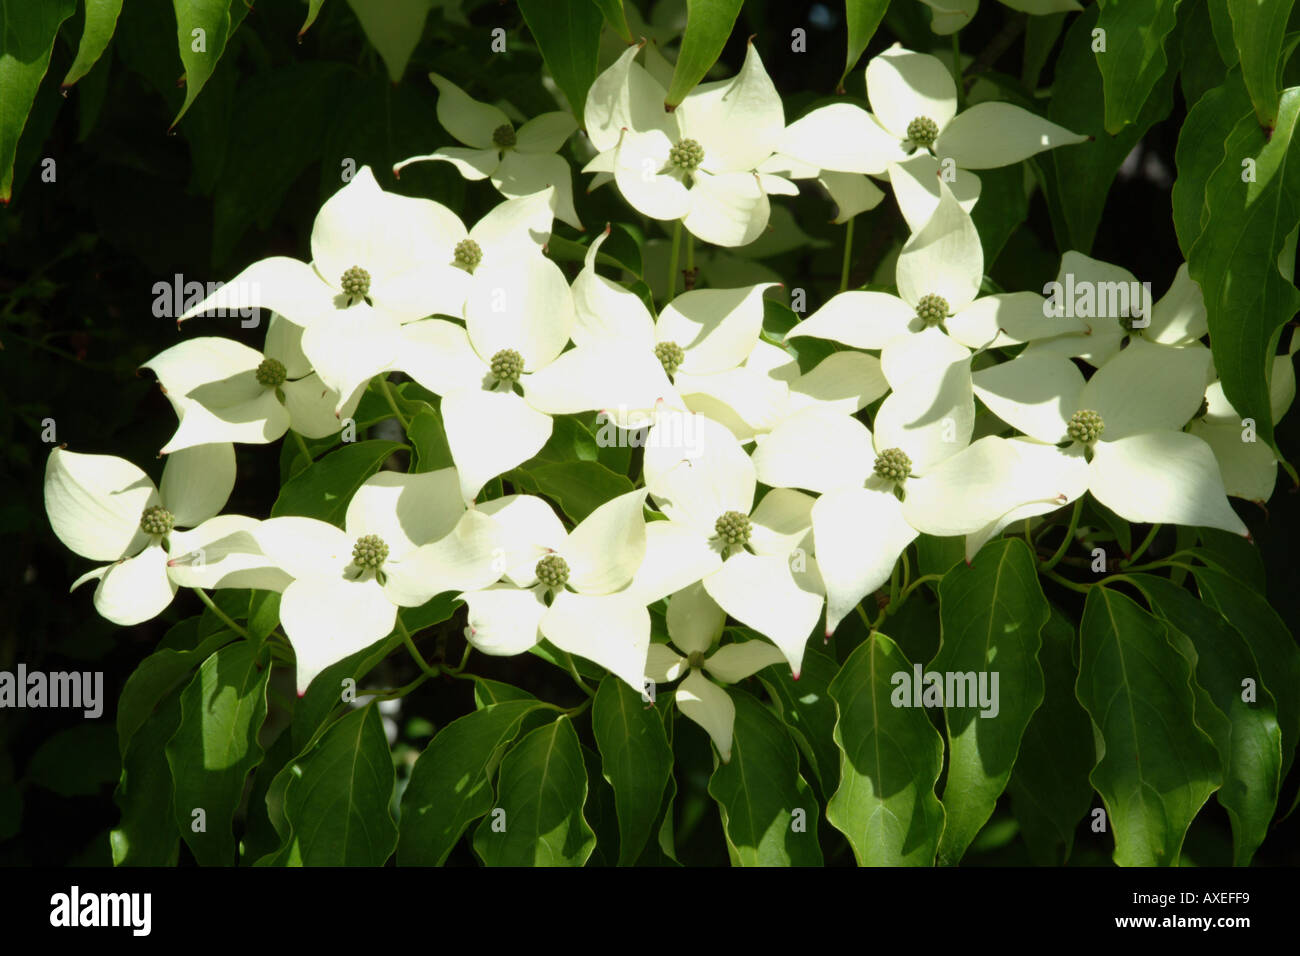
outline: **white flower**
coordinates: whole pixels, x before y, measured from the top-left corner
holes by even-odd
[[[340,430],[340,417],[351,417],[364,391],[361,385],[340,406],[337,394],[330,391],[312,370],[301,348],[302,329],[273,314],[269,324],[264,354],[225,337],[203,337],[187,340],[160,353],[141,366],[153,370],[180,420],[177,431],[162,449],[163,455],[197,445],[216,442],[269,443],[283,436],[290,427],[308,438],[323,438]]]
[[[945,184],[940,184],[941,199],[928,223],[908,240],[899,256],[896,267],[897,297],[883,292],[851,291],[840,293],[788,332],[786,339],[807,336],[833,340],[859,349],[882,349],[929,328],[940,330],[964,347],[978,349],[1021,344],[1031,340],[1087,331],[1087,326],[1080,318],[1044,316],[1045,298],[1029,291],[978,296],[983,277],[984,253],[972,219]]]
[[[965,27],[974,17],[979,7],[980,0],[919,0],[933,11],[931,26],[935,34],[944,35],[951,34]],[[1034,15],[1042,15],[1082,10],[1079,0],[1000,0],[1009,8]]]
[[[100,615],[119,625],[133,625],[153,618],[171,603],[179,584],[168,568],[169,555],[209,548],[214,542],[255,521],[237,516],[214,518],[227,501],[235,480],[235,457],[230,443],[193,446],[167,456],[160,489],[140,468],[116,456],[74,453],[55,447],[47,462],[44,487],[45,508],[54,532],[69,549],[88,559],[113,562],[82,575],[72,586],[72,590],[91,579],[99,580],[93,600]],[[189,570],[185,586],[245,586],[222,581],[223,572],[200,566]]]
[[[731,80],[702,84],[692,91],[672,114],[662,109],[666,91],[648,72],[631,62],[638,50],[631,48],[594,83],[587,105],[588,133],[601,153],[583,171],[612,174],[622,194],[633,207],[647,216],[662,220],[680,220],[693,235],[719,246],[742,246],[754,241],[766,228],[770,212],[768,193],[796,194],[797,189],[784,178],[757,171],[772,154],[784,130],[783,106],[754,46],[750,45],[741,71]],[[620,134],[610,142],[610,133]]]
[[[577,229],[584,228],[573,207],[572,188],[568,163],[556,153],[578,126],[570,114],[560,111],[544,113],[526,122],[516,130],[507,115],[496,106],[472,99],[460,87],[435,72],[428,76],[439,89],[437,108],[439,124],[467,147],[445,147],[423,156],[413,157],[394,165],[394,176],[411,163],[426,161],[444,161],[453,164],[465,179],[474,180],[489,178],[500,193],[508,198],[520,198],[554,186],[551,202],[554,215]]]
[[[723,630],[726,615],[698,582],[674,594],[668,600],[666,619],[671,643],[686,656],[677,653],[670,644],[650,644],[646,676],[657,683],[671,682],[686,674],[673,699],[681,713],[705,729],[716,745],[723,764],[731,759],[735,711],[734,704],[726,691],[704,675],[724,684],[733,684],[785,659],[772,644],[755,640],[714,647]]]
[[[641,693],[650,638],[650,621],[645,600],[627,588],[646,553],[645,493],[642,489],[619,496],[599,506],[568,534],[550,506],[535,495],[511,495],[483,503],[479,510],[492,516],[503,530],[505,581],[491,587],[458,595],[470,608],[465,638],[478,649],[490,655],[513,655],[529,650],[544,637],[558,648],[602,665]]]
[[[500,547],[499,528],[489,516],[465,509],[459,495],[455,468],[416,474],[383,471],[364,481],[349,503],[343,529],[315,518],[277,517],[261,522],[252,533],[269,566],[285,572],[292,580],[281,588],[280,619],[297,657],[297,688],[301,695],[320,671],[390,634],[396,622],[398,607],[418,607],[441,592],[484,587],[501,576],[494,560]]]
[[[1009,482],[1027,503],[976,535],[979,543],[998,533],[1009,521],[1049,511],[1090,491],[1097,500],[1128,522],[1169,523],[1218,528],[1244,535],[1248,532],[1227,501],[1219,466],[1209,444],[1181,429],[1199,412],[1211,356],[1204,347],[1177,348],[1136,339],[1087,379],[1070,360],[1052,355],[1028,355],[975,373],[975,393],[992,412],[1034,441],[1013,442],[1022,461]]]
[[[869,61],[866,71],[867,94],[875,118],[905,151],[918,150],[932,154],[932,162],[910,168],[905,172],[914,182],[895,192],[901,209],[912,230],[929,219],[940,196],[934,185],[948,178],[937,175],[944,169],[967,171],[1000,167],[1018,162],[1045,150],[1086,141],[1088,137],[1076,134],[1013,104],[997,101],[980,102],[957,114],[957,89],[949,68],[935,56],[907,51],[897,44]],[[979,188],[963,186],[962,198],[972,201]],[[968,177],[977,178],[965,171],[952,181],[954,186]],[[893,166],[888,172],[893,182]]]
[[[820,614],[824,592],[816,563],[810,554],[812,497],[783,487],[769,490],[755,508],[756,478],[754,465],[728,428],[702,415],[668,416],[650,428],[645,451],[644,477],[652,499],[669,520],[648,523],[646,559],[633,586],[653,601],[702,580],[704,589],[728,614],[767,637],[780,649],[797,677],[800,670],[805,643]],[[661,439],[657,433],[670,427],[692,436],[694,448],[686,449]]]

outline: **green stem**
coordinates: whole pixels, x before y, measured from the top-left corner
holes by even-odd
[[[306,460],[307,465],[311,465],[313,461],[313,457],[301,434],[291,428],[290,433],[292,434],[298,448]]]
[[[422,672],[429,677],[434,677],[439,675],[441,671],[428,663],[415,645],[409,632],[399,616],[396,620],[396,625],[411,656]]]
[[[869,632],[875,627],[860,603],[856,608],[856,610],[864,625],[868,630]]]
[[[1043,566],[1042,570],[1049,571],[1059,563],[1073,541],[1082,509],[1083,498],[1079,497],[1075,502],[1065,536],[1058,548]]]
[[[687,230],[685,236],[685,268],[687,272],[693,272],[695,267],[694,262],[695,249],[694,244],[694,236]]]
[[[429,679],[430,674],[422,674],[411,682],[399,688],[387,690],[364,690],[357,693],[358,698],[367,697],[379,700],[397,699],[405,696]]]
[[[899,565],[897,561],[891,570],[889,603],[885,609],[887,611],[893,608],[897,603],[899,596]]]
[[[572,655],[566,652],[566,659],[569,672],[575,682],[579,687],[589,698],[594,696],[594,691],[589,687],[578,672]]]
[[[666,301],[670,301],[675,297],[677,273],[680,252],[682,228],[682,220],[677,220],[674,224],[672,238],[669,266],[667,292]]]
[[[1086,594],[1092,585],[1073,582],[1051,570],[1040,569],[1040,573],[1061,585],[1080,593]]]
[[[389,385],[386,376],[381,376],[378,380],[382,391],[390,407],[405,431],[409,428],[409,421],[403,416],[398,407]]]
[[[959,43],[959,31],[954,31],[951,36],[953,59],[953,73],[956,86],[957,108],[959,112],[965,108],[964,102],[965,98],[961,62],[961,55]]]
[[[1132,565],[1147,550],[1162,527],[1159,523],[1151,525],[1150,530],[1138,547],[1120,566],[1125,567]]]
[[[202,589],[194,588],[196,593],[204,604],[228,627],[237,634],[246,639],[252,639],[248,631],[233,620],[220,609]]]
[[[845,242],[842,263],[839,291],[843,292],[848,289],[854,232],[855,218],[850,218],[846,225]]]
[[[931,573],[919,577],[908,585],[900,594],[899,601],[900,606],[905,603],[911,593],[921,585],[930,581],[937,581],[943,578],[943,574]]]

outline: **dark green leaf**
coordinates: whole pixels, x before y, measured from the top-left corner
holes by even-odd
[[[1166,71],[1165,39],[1174,27],[1179,0],[1099,0],[1100,10],[1097,28],[1104,31],[1105,49],[1095,51],[1105,90],[1105,129],[1113,135],[1137,119],[1157,82]]]
[[[305,694],[299,698],[294,710],[292,729],[294,746],[301,751],[316,734],[320,727],[342,703],[345,691],[359,691],[363,679],[385,658],[403,643],[400,634],[396,633],[328,667],[313,679]],[[429,603],[436,604],[441,596]],[[410,619],[404,619],[410,627]]]
[[[702,79],[717,60],[725,45],[740,12],[743,0],[687,0],[687,22],[665,105],[674,109]]]
[[[1090,777],[1104,802],[1115,841],[1114,861],[1120,866],[1177,865],[1187,828],[1221,780],[1219,758],[1211,739],[1194,723],[1195,703],[1188,661],[1169,643],[1166,626],[1121,593],[1096,585],[1088,592],[1081,627],[1081,657],[1077,696],[1091,717],[1101,756]]]
[[[555,81],[569,102],[574,114],[580,121],[583,116],[587,93],[598,72],[597,59],[600,33],[603,20],[601,9],[591,0],[519,0],[519,8]]]
[[[536,700],[535,696],[521,689],[509,684],[481,677],[476,677],[474,683],[474,694],[476,710],[481,710],[494,704],[507,701]]]
[[[628,25],[622,0],[593,0],[602,13],[606,21],[625,42],[629,44],[635,42]]]
[[[411,420],[407,433],[413,448],[413,459],[412,472],[423,473],[454,466],[454,464],[440,414],[435,409],[426,405],[420,409]]]
[[[1180,15],[1184,20],[1182,58],[1184,66],[1179,75],[1185,103],[1190,107],[1197,103],[1207,91],[1221,84],[1226,77],[1227,69],[1222,63],[1213,31],[1209,5],[1204,3],[1184,3],[1180,8]],[[1194,68],[1188,68],[1187,64],[1195,64]]]
[[[123,756],[121,777],[113,798],[121,812],[121,818],[109,835],[114,866],[175,866],[179,851],[179,834],[173,810],[173,789],[171,771],[165,748],[181,722],[180,688],[169,693],[139,726]]]
[[[354,493],[371,475],[375,474],[390,455],[405,446],[393,441],[372,440],[348,444],[320,459],[284,485],[271,509],[271,517],[294,515],[316,518],[342,527],[347,507]]]
[[[1183,255],[1188,255],[1201,233],[1207,216],[1206,189],[1211,175],[1225,161],[1224,142],[1240,119],[1250,113],[1251,105],[1239,72],[1235,71],[1227,76],[1223,84],[1205,92],[1190,110],[1180,132],[1175,155],[1178,174],[1172,192],[1174,225]]]
[[[0,204],[7,204],[11,197],[14,159],[18,143],[42,79],[48,67],[54,40],[60,26],[75,10],[76,0],[50,0],[36,3],[4,3],[3,24],[0,28],[0,125]]]
[[[124,0],[85,0],[85,21],[75,60],[62,81],[64,88],[73,85],[90,71],[107,47],[113,35]]]
[[[839,781],[839,752],[833,737],[836,718],[835,703],[830,697],[829,688],[839,669],[835,661],[818,650],[810,649],[804,657],[799,680],[794,681],[788,664],[777,664],[764,669],[758,676],[812,771],[812,781],[823,800],[835,791]]]
[[[977,203],[971,214],[981,240],[985,263],[991,267],[996,261],[1011,234],[1028,216],[1028,199],[1025,189],[1024,167],[1022,162],[998,169],[981,170],[979,174],[981,185],[980,197],[989,201]]]
[[[495,807],[474,832],[473,844],[475,852],[488,866],[583,866],[595,848],[595,834],[582,813],[589,789],[581,746],[568,716],[563,716],[529,733],[502,759]]]
[[[661,717],[653,704],[648,705],[621,679],[610,675],[599,684],[592,708],[592,726],[601,757],[602,773],[613,788],[618,820],[619,848],[618,864],[629,865],[636,861],[650,836],[658,816],[662,795],[673,766],[673,758]]]
[[[1234,45],[1239,55],[1243,78],[1261,126],[1272,127],[1278,118],[1278,85],[1279,63],[1289,17],[1295,0],[1228,0],[1227,7],[1231,19]]]
[[[113,743],[113,728],[104,722],[88,721],[57,732],[45,739],[32,756],[27,766],[25,776],[28,781],[63,796],[87,796],[97,794],[106,784],[118,779],[121,772],[121,763]]]
[[[933,791],[943,764],[943,741],[922,706],[895,706],[892,699],[905,688],[893,679],[896,674],[913,679],[913,665],[889,638],[877,631],[851,654],[829,689],[839,712],[834,737],[842,752],[840,785],[827,807],[827,819],[849,839],[859,866],[934,865],[944,824],[944,809]]]
[[[238,21],[232,19],[232,10],[234,6],[245,7],[240,0],[172,0],[176,18],[178,51],[185,70],[185,101],[172,123],[173,127],[180,121],[212,74]],[[246,7],[238,18],[246,14]]]
[[[308,4],[308,10],[304,22],[299,30],[298,35],[301,37],[312,25],[315,21],[322,7],[324,0],[307,0]]]
[[[595,461],[569,461],[538,466],[527,473],[535,480],[541,494],[552,497],[569,518],[576,523],[580,522],[599,506],[616,497],[634,490],[632,482]]]
[[[875,33],[889,6],[889,0],[846,0],[847,40],[848,44],[844,71],[837,85],[837,91],[843,93],[845,80],[857,64]]]

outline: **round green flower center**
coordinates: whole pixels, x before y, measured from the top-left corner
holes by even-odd
[[[364,569],[378,570],[383,564],[389,555],[389,549],[385,542],[379,536],[371,534],[359,537],[354,545],[353,552],[353,563],[358,567]]]
[[[1078,442],[1089,445],[1095,443],[1100,437],[1104,430],[1104,423],[1097,412],[1089,410],[1081,410],[1074,413],[1069,422],[1067,431],[1070,438]]]
[[[503,349],[494,354],[490,361],[491,374],[500,382],[514,382],[519,379],[523,371],[524,361],[520,353],[512,349]]]
[[[882,451],[876,458],[874,464],[874,472],[880,478],[898,483],[903,481],[910,475],[912,463],[908,455],[899,448],[892,448]]]
[[[669,164],[685,172],[692,172],[700,166],[704,156],[704,149],[695,139],[685,138],[670,148],[669,155]]]
[[[702,651],[695,651],[688,655],[687,662],[689,667],[697,670],[702,668],[705,660],[705,653]]]
[[[505,148],[515,147],[517,141],[515,131],[510,124],[504,124],[494,129],[492,136],[493,143],[498,147]]]
[[[929,117],[923,116],[918,116],[911,121],[907,128],[907,139],[922,148],[931,148],[939,133],[939,129],[937,123]]]
[[[146,533],[152,535],[164,535],[171,531],[174,525],[174,516],[161,505],[152,505],[143,510],[140,522],[141,529]]]
[[[941,323],[949,314],[949,305],[946,299],[937,295],[930,294],[921,297],[916,306],[916,315],[928,326],[935,326]]]
[[[255,372],[256,381],[264,387],[273,388],[282,385],[287,379],[287,370],[283,363],[273,358],[266,358],[258,366]]]
[[[358,266],[353,266],[345,271],[341,278],[341,287],[344,293],[353,301],[367,296],[370,289],[371,278],[367,271]]]
[[[728,511],[719,517],[715,524],[715,530],[718,536],[726,545],[734,547],[744,545],[749,541],[752,530],[752,526],[749,516],[736,511]]]
[[[671,341],[665,341],[657,344],[654,348],[655,357],[661,362],[666,373],[670,376],[674,375],[685,359],[684,349],[676,343]]]
[[[550,589],[557,589],[563,587],[567,582],[570,572],[567,562],[557,554],[548,554],[539,560],[535,568],[535,573],[539,581]]]
[[[472,272],[482,261],[483,253],[479,244],[471,239],[466,239],[457,243],[454,250],[454,260],[456,264]]]

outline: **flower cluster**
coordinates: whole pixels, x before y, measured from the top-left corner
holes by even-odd
[[[55,532],[77,554],[108,563],[76,581],[97,580],[95,607],[124,626],[160,614],[180,586],[280,591],[280,622],[295,651],[299,692],[328,666],[400,629],[399,611],[451,592],[468,607],[467,641],[486,655],[519,655],[543,641],[609,669],[635,688],[682,678],[675,702],[729,756],[734,706],[714,682],[733,683],[783,660],[798,677],[806,643],[821,622],[825,636],[884,582],[917,535],[965,536],[968,557],[1010,524],[1067,506],[1088,494],[1125,520],[1208,526],[1246,534],[1226,497],[1267,498],[1276,462],[1265,444],[1242,443],[1240,422],[1215,381],[1200,293],[1185,268],[1154,308],[1059,310],[1037,292],[985,292],[983,249],[969,210],[979,201],[978,171],[1083,139],[1014,105],[986,101],[959,112],[956,85],[939,59],[895,47],[870,61],[865,83],[873,113],[844,103],[818,108],[787,126],[781,101],[752,45],[734,79],[698,86],[673,113],[662,109],[667,78],[654,47],[631,47],[594,82],[584,116],[595,186],[612,183],[632,208],[722,247],[748,244],[768,229],[769,197],[797,193],[797,180],[820,181],[846,218],[878,202],[889,184],[912,233],[896,259],[895,292],[854,290],[836,294],[779,340],[764,334],[764,285],[686,290],[658,308],[596,269],[607,234],[594,239],[573,281],[545,254],[554,218],[579,226],[562,146],[577,126],[568,115],[550,112],[519,125],[438,75],[440,123],[462,143],[416,159],[450,162],[468,179],[489,179],[506,198],[472,228],[440,203],[386,192],[365,167],[319,209],[311,235],[311,260],[261,259],[181,317],[257,305],[273,313],[262,352],[221,337],[190,338],[148,361],[178,416],[160,486],[123,459],[55,449],[46,468],[46,506]],[[331,436],[390,372],[401,372],[435,395],[454,467],[418,472],[380,471],[351,493],[341,527],[313,518],[221,515],[236,478],[233,444]],[[505,490],[496,480],[543,450],[559,416],[595,413],[643,447],[631,491],[609,498],[571,527],[544,496]],[[1138,285],[1124,270],[1069,252],[1060,267],[1073,286]],[[812,338],[840,346],[813,367],[802,368],[793,349]],[[1273,378],[1279,415],[1295,392],[1290,362],[1282,358]],[[671,648],[652,639],[652,609],[663,602]]]

